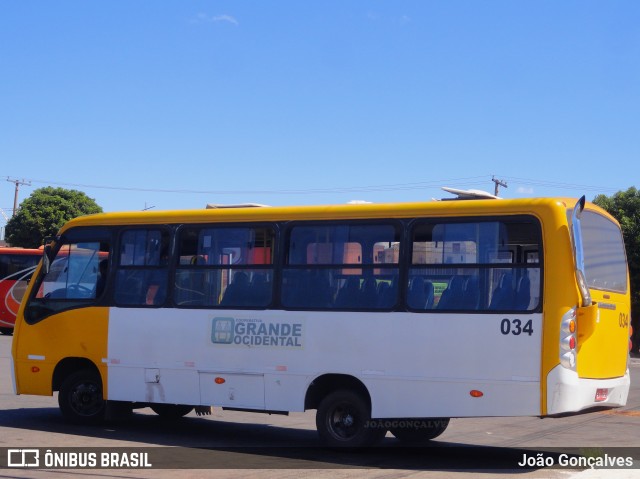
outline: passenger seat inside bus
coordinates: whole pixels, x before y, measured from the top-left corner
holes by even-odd
[[[531,283],[527,271],[524,271],[522,276],[519,278],[515,296],[515,309],[520,310],[528,310],[531,298]]]
[[[430,281],[426,280],[420,276],[416,276],[411,280],[411,284],[407,296],[407,303],[410,308],[422,310],[429,309],[433,306],[434,298],[434,289],[433,285]]]
[[[425,282],[425,289],[427,298],[425,306],[425,309],[433,309],[435,300],[435,289],[432,282],[427,280]]]
[[[450,281],[447,287],[443,292],[437,307],[439,309],[447,309],[451,310],[462,309],[464,293],[465,280],[465,276],[453,276]]]
[[[474,275],[470,275],[465,282],[464,287],[464,292],[463,296],[461,300],[461,309],[468,310],[478,310],[480,305],[480,294],[479,281],[478,276]]]
[[[254,273],[251,283],[251,292],[248,306],[267,306],[271,301],[271,285],[267,279],[266,275],[262,273]]]
[[[504,273],[500,280],[499,285],[494,291],[492,297],[490,305],[490,309],[497,310],[509,310],[514,308],[515,293],[513,287],[513,275],[509,271],[508,273]]]
[[[378,284],[378,301],[377,305],[376,305],[378,309],[388,309],[393,307],[396,303],[396,299],[398,291],[398,285],[397,278],[394,277],[390,283],[386,281],[380,281],[380,284]]]
[[[245,306],[244,302],[249,290],[249,279],[247,273],[243,271],[236,271],[234,274],[231,282],[226,289],[221,302],[220,303],[221,306]]]
[[[324,272],[293,269],[285,272],[285,279],[282,290],[282,300],[283,306],[293,308],[326,308],[331,306],[331,295],[328,280],[324,274]]]
[[[115,303],[121,305],[136,305],[145,304],[146,300],[146,289],[143,293],[143,282],[137,274],[126,271],[118,271],[115,286]]]
[[[340,308],[355,308],[359,306],[359,297],[360,293],[359,278],[354,276],[347,278],[343,286],[338,290],[335,302],[333,307]]]
[[[378,308],[383,309],[387,309],[391,308],[396,304],[398,291],[398,283],[397,276],[394,276],[390,284],[386,282],[381,282],[378,289]]]
[[[366,309],[375,309],[377,305],[378,299],[377,283],[375,278],[371,277],[367,277],[363,282],[361,288],[359,299],[359,307]]]

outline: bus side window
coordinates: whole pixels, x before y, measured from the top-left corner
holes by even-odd
[[[117,305],[146,306],[159,306],[165,303],[168,278],[168,265],[169,235],[167,231],[156,229],[132,229],[123,232],[120,242],[120,253],[118,259],[118,269],[116,273],[115,288],[115,301]]]
[[[265,308],[271,304],[274,271],[273,266],[273,248],[275,240],[275,232],[272,228],[260,226],[240,226],[234,227],[210,225],[198,226],[190,225],[181,229],[177,238],[176,274],[173,299],[179,307]]]
[[[399,253],[401,233],[398,225],[385,222],[377,224],[338,221],[314,224],[302,222],[291,227],[288,232],[280,300],[285,308],[352,310],[371,310],[390,309],[395,306],[397,295],[397,279],[399,275]]]

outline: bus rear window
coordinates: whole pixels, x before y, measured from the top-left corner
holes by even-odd
[[[584,211],[581,220],[584,254],[585,270],[588,286],[595,289],[624,293],[627,291],[627,264],[622,234],[617,225],[605,217],[597,213],[589,211]]]

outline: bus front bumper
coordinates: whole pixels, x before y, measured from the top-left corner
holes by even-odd
[[[630,387],[630,378],[628,368],[624,376],[610,379],[590,379],[580,378],[577,373],[558,365],[547,375],[547,409],[545,415],[555,415],[582,411],[588,409],[600,407],[620,407],[626,405],[628,395]]]

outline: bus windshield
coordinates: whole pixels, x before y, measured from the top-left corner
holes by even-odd
[[[598,213],[590,211],[584,211],[581,219],[584,253],[585,270],[588,286],[595,289],[625,293],[628,287],[627,282],[627,265],[623,239],[620,229],[611,221]]]

